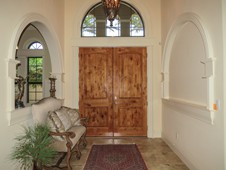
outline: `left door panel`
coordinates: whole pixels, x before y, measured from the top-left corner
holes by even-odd
[[[79,51],[79,105],[80,111],[84,117],[89,117],[90,120],[87,128],[87,136],[113,136],[113,117],[112,94],[112,76],[113,72],[112,67],[112,59],[113,55],[112,52],[112,48],[80,48]]]

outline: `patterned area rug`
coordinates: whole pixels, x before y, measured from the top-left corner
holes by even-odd
[[[113,144],[109,145],[93,145],[87,160],[84,170],[147,170],[147,168],[143,159],[140,153],[136,144],[124,144],[115,145],[117,144]]]

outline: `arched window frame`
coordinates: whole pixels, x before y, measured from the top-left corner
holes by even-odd
[[[33,49],[35,50],[39,49],[37,50],[43,49],[43,45],[39,42],[37,41],[35,41],[33,42],[28,45],[28,49],[33,50]]]
[[[128,35],[124,36],[121,33],[122,28],[120,28],[120,31],[119,30],[117,37],[145,37],[145,26],[142,18],[138,11],[131,5],[129,3],[122,1],[121,0],[121,4],[122,4],[126,6],[132,10],[139,16],[140,20],[140,21],[142,24],[142,28],[143,34],[131,34],[131,29],[132,28],[128,27]],[[110,24],[105,24],[105,35],[102,35],[100,36],[96,34],[92,36],[84,36],[83,32],[84,32],[83,28],[84,29],[83,25],[85,21],[86,17],[87,16],[89,15],[91,11],[92,11],[96,8],[102,5],[101,1],[100,3],[98,3],[91,7],[85,15],[84,15],[81,26],[81,37],[109,37],[114,35],[108,35],[107,33],[109,29],[108,26]],[[121,22],[119,14],[118,16],[120,24],[121,27]],[[96,23],[99,22],[103,22],[96,19]],[[95,28],[96,28],[96,33],[98,30],[97,25]],[[104,12],[103,13],[104,18],[105,16],[105,21],[106,19]],[[130,21],[128,21],[131,26],[130,22],[131,24],[131,18]],[[140,27],[139,29],[141,29]],[[120,32],[120,35],[119,33]]]

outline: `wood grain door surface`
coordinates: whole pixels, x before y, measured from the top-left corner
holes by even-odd
[[[147,83],[147,75],[146,66],[147,61],[146,48],[140,47],[127,48],[80,48],[79,53],[79,106],[82,116],[89,117],[89,122],[87,130],[87,136],[147,136],[147,93],[146,89]]]

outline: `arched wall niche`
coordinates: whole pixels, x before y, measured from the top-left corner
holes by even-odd
[[[162,71],[163,78],[162,85],[162,95],[163,103],[182,109],[182,113],[189,113],[187,114],[205,122],[212,124],[214,123],[214,110],[213,106],[214,102],[214,63],[215,59],[213,55],[213,50],[210,37],[209,39],[208,31],[199,17],[199,16],[193,13],[185,13],[180,16],[172,26],[167,36],[166,41],[164,48],[163,54]],[[200,104],[198,101],[193,100],[188,100],[185,98],[174,98],[170,93],[170,81],[172,81],[171,77],[170,66],[172,59],[173,50],[178,34],[179,36],[181,32],[187,25],[192,25],[198,32],[202,42],[204,51],[204,57],[199,61],[203,67],[203,73],[201,79],[206,79],[206,101]],[[191,115],[191,110],[193,110]],[[180,71],[183,72],[183,70]]]
[[[8,70],[7,85],[8,89],[7,90],[7,99],[8,103],[7,108],[8,115],[9,125],[15,124],[19,122],[24,121],[31,118],[31,107],[27,107],[15,110],[15,90],[14,81],[16,77],[16,65],[20,62],[15,59],[17,44],[21,35],[26,27],[31,23],[37,28],[44,38],[48,47],[49,52],[51,61],[52,72],[51,74],[57,78],[56,85],[56,98],[63,98],[63,60],[62,53],[59,41],[56,34],[54,30],[46,18],[38,14],[34,13],[31,13],[26,15],[20,20],[16,26],[12,35],[11,42],[9,48],[8,56],[7,61]]]

